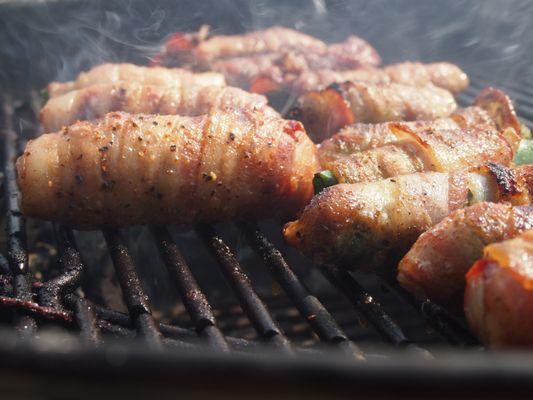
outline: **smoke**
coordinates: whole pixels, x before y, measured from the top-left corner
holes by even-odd
[[[480,71],[509,81],[517,78],[531,80],[530,64],[533,44],[529,37],[530,17],[533,13],[533,3],[527,0],[446,1],[434,2],[415,0],[372,1],[366,0],[300,0],[288,2],[259,0],[187,1],[176,2],[168,0],[148,2],[138,0],[64,1],[46,1],[4,2],[0,7],[0,78],[3,85],[12,90],[22,87],[43,86],[52,79],[64,80],[73,78],[79,71],[105,61],[129,61],[146,64],[167,37],[176,30],[193,30],[204,24],[210,24],[214,33],[237,33],[279,24],[299,29],[331,42],[342,40],[350,34],[357,34],[370,41],[379,51],[386,62],[405,60],[433,61],[446,59],[457,63],[472,72]]]

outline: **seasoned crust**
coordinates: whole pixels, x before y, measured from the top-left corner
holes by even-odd
[[[301,123],[249,111],[227,113],[216,111],[200,117],[133,115],[122,112],[114,112],[95,122],[81,121],[56,133],[43,135],[28,143],[26,150],[17,162],[19,184],[22,192],[22,209],[27,215],[60,222],[81,229],[124,226],[145,223],[169,223],[186,225],[197,222],[215,222],[247,215],[265,216],[276,215],[282,216],[293,215],[309,201],[313,193],[312,178],[317,169],[316,148],[306,135]]]

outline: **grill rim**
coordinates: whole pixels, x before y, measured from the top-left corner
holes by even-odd
[[[261,358],[242,354],[229,354],[200,351],[166,352],[156,352],[142,344],[132,347],[119,343],[106,344],[98,349],[80,346],[67,351],[35,342],[21,341],[2,332],[5,339],[0,345],[0,355],[8,372],[30,373],[45,379],[58,379],[60,385],[66,379],[111,379],[114,385],[123,379],[130,388],[152,379],[182,390],[209,379],[209,387],[216,392],[222,388],[233,389],[232,394],[237,394],[239,390],[256,393],[256,383],[261,383],[266,393],[271,389],[265,382],[276,383],[274,391],[279,394],[280,389],[293,388],[300,394],[305,392],[335,394],[365,394],[390,393],[422,396],[432,394],[437,387],[441,395],[466,392],[481,396],[487,394],[496,395],[504,393],[508,396],[529,393],[532,387],[533,361],[529,354],[513,352],[494,354],[475,351],[447,352],[432,361],[401,352],[402,356],[392,358],[387,360],[373,359],[363,363],[356,363],[343,357],[336,357],[334,352],[319,358],[292,357],[282,354],[261,354]]]

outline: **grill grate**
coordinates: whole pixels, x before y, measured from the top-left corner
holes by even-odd
[[[15,132],[16,123],[21,120],[15,111],[15,103],[7,96],[3,101],[3,196],[7,237],[5,257],[0,254],[0,308],[10,310],[2,320],[12,322],[22,338],[36,337],[42,325],[56,324],[77,333],[90,346],[101,346],[109,335],[126,339],[140,338],[152,349],[172,348],[209,347],[221,352],[254,351],[262,343],[268,348],[291,356],[307,350],[296,342],[287,330],[280,327],[280,316],[273,312],[274,301],[262,299],[253,282],[238,260],[238,255],[212,226],[198,226],[195,233],[215,259],[234,296],[256,333],[257,340],[225,334],[222,321],[225,314],[231,314],[231,308],[220,310],[212,307],[170,231],[165,227],[150,227],[150,233],[173,284],[191,321],[192,328],[161,322],[156,317],[123,232],[112,230],[102,232],[122,291],[127,314],[99,304],[83,297],[80,291],[87,268],[72,231],[63,227],[54,227],[60,275],[43,281],[30,273],[26,237],[25,219],[18,208],[19,191],[16,183],[14,163],[23,143],[23,135]],[[369,354],[346,333],[339,320],[302,281],[289,265],[287,259],[254,222],[237,223],[238,230],[255,254],[260,258],[275,282],[287,296],[287,304],[281,306],[293,317],[300,316],[308,325],[314,343],[320,341],[325,346],[314,346],[318,352],[324,348],[343,353],[356,360],[363,361]],[[416,355],[426,358],[432,356],[424,346],[410,339],[401,326],[403,322],[387,312],[377,299],[376,287],[369,293],[359,276],[331,266],[321,266],[320,272],[345,298],[354,307],[347,319],[357,323],[361,316],[385,342],[395,347],[408,349]],[[429,300],[418,301],[402,290],[391,277],[380,277],[379,282],[421,315],[426,323],[450,344],[464,346],[477,344],[460,320]],[[533,105],[518,87],[507,88],[514,100],[519,100],[518,110],[523,117],[533,116]],[[463,105],[469,104],[485,83],[481,79],[473,79],[472,86],[458,98]],[[34,112],[40,107],[33,93],[28,107]]]

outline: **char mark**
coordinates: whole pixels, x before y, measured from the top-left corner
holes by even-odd
[[[505,167],[499,164],[493,163],[488,163],[487,166],[488,170],[494,177],[500,193],[502,197],[511,196],[519,193],[520,189],[516,177],[514,173],[511,169]]]

